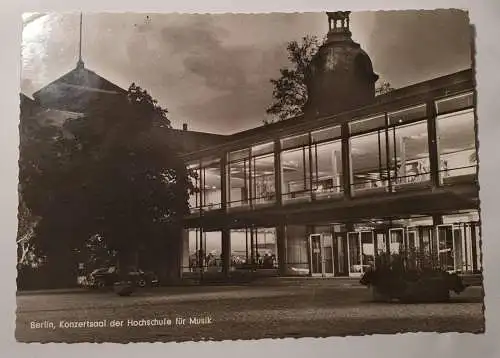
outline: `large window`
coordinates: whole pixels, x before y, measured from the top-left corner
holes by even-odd
[[[439,152],[440,176],[441,183],[445,184],[463,179],[468,180],[474,177],[477,171],[477,161],[475,125],[475,119],[473,107],[473,93],[462,94],[462,95],[437,101],[436,104],[438,114],[437,118],[438,148]]]
[[[389,150],[389,157],[391,184],[394,191],[400,186],[425,182],[430,181],[430,168],[428,144],[428,136],[426,114],[426,105],[420,105],[388,114],[389,128],[388,127]]]
[[[228,207],[230,208],[243,206],[249,204],[250,182],[250,150],[247,149],[229,153],[229,160],[227,174],[228,178],[227,185],[228,188],[227,193]]]
[[[190,204],[191,212],[198,212],[201,210],[206,210],[221,209],[221,175],[220,160],[217,158],[208,158],[191,164],[187,167],[194,172],[195,177],[192,182],[195,189],[193,193],[190,194],[189,202]]]
[[[274,153],[274,143],[271,142],[238,151],[229,153],[228,174],[228,207],[233,208],[252,204],[256,205],[270,203],[275,201],[275,176]]]
[[[309,134],[305,134],[299,136],[287,138],[282,140],[282,151],[281,155],[282,177],[283,182],[282,191],[284,201],[299,199],[311,199],[312,173],[310,165],[311,161],[311,155],[309,143]]]
[[[231,265],[236,268],[244,268],[251,264],[255,268],[272,269],[277,268],[277,257],[276,234],[275,228],[247,228],[241,229],[231,230]]]
[[[341,143],[340,139],[341,132],[339,126],[335,126],[296,136],[283,139],[282,144],[281,164],[283,183],[282,188],[283,198],[285,202],[295,200],[326,199],[339,195],[342,191],[342,166]]]
[[[386,133],[386,120],[385,115],[379,115],[374,117],[355,121],[350,124],[350,132],[351,136],[350,141],[351,168],[352,176],[351,184],[354,194],[364,191],[371,190],[380,190],[385,191],[388,184],[388,176],[387,155],[388,143]]]
[[[189,232],[189,239],[187,251],[188,251],[188,272],[195,272],[205,271],[212,272],[222,272],[222,262],[221,257],[222,253],[221,236],[222,235],[220,231],[208,232],[204,232],[198,229],[191,229]]]
[[[343,185],[342,168],[342,154],[341,145],[340,134],[340,127],[338,126],[317,131],[311,133],[312,144],[311,148],[312,166],[312,193],[314,199],[330,198],[337,195],[342,192]]]
[[[250,169],[251,173],[251,199],[253,205],[265,204],[275,202],[276,198],[275,191],[275,173],[274,150],[274,143],[272,142],[252,147],[251,152],[252,156],[252,160]]]

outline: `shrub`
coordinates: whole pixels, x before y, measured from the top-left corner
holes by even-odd
[[[363,275],[360,281],[361,284],[372,288],[374,299],[378,301],[382,300],[387,301],[395,299],[405,302],[435,302],[448,300],[450,290],[460,294],[466,287],[463,283],[461,278],[456,273],[449,273],[439,267],[437,257],[423,252],[418,252],[414,250],[405,251],[401,249],[400,253],[382,254],[377,257],[375,261],[375,268],[368,271]]]

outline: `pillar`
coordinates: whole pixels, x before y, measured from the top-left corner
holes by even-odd
[[[274,155],[275,177],[275,188],[276,204],[280,206],[282,205],[282,177],[281,154],[281,141],[277,138],[274,143]]]
[[[224,274],[227,278],[230,274],[231,262],[231,242],[230,238],[231,236],[230,229],[226,227],[222,229],[222,270]]]
[[[228,154],[224,153],[221,158],[220,164],[221,180],[221,209],[225,212],[227,208],[227,198],[228,190],[227,185],[228,181],[227,174],[227,160]]]
[[[344,197],[348,199],[352,198],[351,185],[351,165],[349,145],[349,128],[348,123],[343,123],[341,127],[341,137],[342,137],[341,141],[342,145],[342,165],[343,187]]]
[[[280,276],[285,276],[287,273],[287,269],[286,262],[287,264],[286,245],[286,228],[284,223],[280,223],[276,228],[276,236],[278,256],[278,270]]]
[[[440,168],[439,157],[439,149],[437,137],[438,137],[437,128],[437,119],[436,108],[433,100],[429,100],[426,105],[427,117],[428,139],[429,156],[430,168],[430,176],[432,187],[436,188],[440,186],[439,172]]]
[[[477,274],[478,270],[478,263],[477,246],[477,242],[476,227],[474,227],[478,224],[473,224],[475,225],[471,225],[471,244],[472,264],[472,272]]]

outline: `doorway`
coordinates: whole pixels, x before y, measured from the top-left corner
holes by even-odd
[[[354,277],[361,277],[367,270],[375,265],[375,252],[374,231],[361,231],[359,232],[348,232],[348,242],[349,276]]]
[[[344,277],[349,276],[348,252],[347,237],[347,232],[335,232],[334,248],[335,258],[334,262],[335,266],[334,272],[335,276]]]
[[[393,229],[389,229],[390,245],[390,253],[393,254],[401,254],[404,249],[404,244],[405,230],[402,228],[391,228]]]
[[[311,276],[329,277],[334,275],[334,248],[332,235],[329,233],[325,233],[321,234],[312,234],[309,236],[310,270]]]
[[[456,265],[457,261],[455,255],[456,248],[455,247],[455,231],[453,225],[438,225],[436,229],[437,231],[437,238],[438,258],[439,264],[442,269],[450,272],[456,270]]]

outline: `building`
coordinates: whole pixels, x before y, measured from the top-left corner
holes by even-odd
[[[191,214],[184,219],[182,275],[187,276],[199,263],[196,258],[202,252],[204,266],[223,275],[249,264],[281,275],[360,276],[381,253],[420,250],[434,257],[439,265],[449,271],[474,273],[482,271],[478,173],[476,97],[474,72],[466,70],[406,87],[375,97],[375,79],[369,56],[351,39],[348,12],[328,13],[329,29],[328,39],[313,60],[308,78],[309,100],[303,116],[233,134],[224,143],[184,155],[187,165],[199,174],[194,183],[200,191],[191,195]],[[262,265],[262,256],[273,257],[273,265]]]

